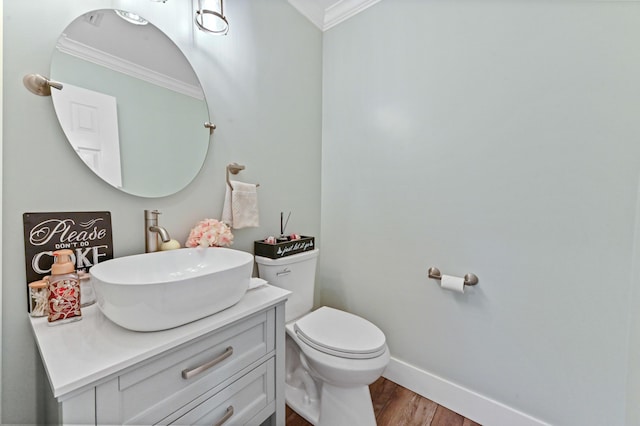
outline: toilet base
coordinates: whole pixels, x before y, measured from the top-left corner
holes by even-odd
[[[354,388],[344,388],[322,383],[321,399],[309,399],[304,389],[294,387],[288,384],[285,387],[285,398],[288,405],[307,421],[316,426],[375,426],[376,422],[368,385]]]
[[[343,388],[324,383],[322,388],[322,392],[320,412],[320,420],[317,425],[322,426],[375,426],[376,422],[370,392],[368,386],[362,386],[354,388]]]
[[[288,382],[285,386],[285,399],[288,406],[298,414],[310,423],[317,426],[320,416],[320,399],[309,399],[305,389],[291,386]]]

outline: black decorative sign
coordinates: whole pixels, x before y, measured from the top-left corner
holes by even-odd
[[[112,229],[110,212],[55,212],[51,213],[23,213],[25,249],[26,277],[27,283],[41,279],[50,273],[53,262],[53,251],[63,249],[69,249],[73,251],[75,264],[78,271],[87,271],[95,264],[113,258]]]
[[[254,241],[254,255],[259,256],[275,259],[315,249],[315,241],[314,237],[302,236],[301,239],[282,242],[277,242],[273,244],[267,243],[262,240]]]

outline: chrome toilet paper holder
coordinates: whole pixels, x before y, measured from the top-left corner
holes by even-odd
[[[464,274],[464,286],[473,286],[478,284],[479,280],[476,275],[472,273]],[[439,269],[435,267],[430,267],[428,270],[428,277],[433,279],[440,280],[442,279],[442,275]]]

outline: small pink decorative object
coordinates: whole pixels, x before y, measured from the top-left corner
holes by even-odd
[[[204,247],[221,247],[230,246],[233,241],[233,235],[229,227],[224,223],[216,219],[204,219],[197,224],[191,231],[189,236],[185,244],[186,247],[195,247],[199,246]]]
[[[268,244],[276,244],[276,238],[274,236],[270,236],[266,238],[265,238],[264,242]]]
[[[293,234],[290,235],[290,240],[297,240],[301,239],[301,236],[298,234],[293,233]]]

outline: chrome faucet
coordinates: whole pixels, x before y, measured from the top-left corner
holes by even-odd
[[[145,252],[148,253],[158,251],[158,234],[163,242],[169,242],[170,238],[169,234],[165,228],[158,225],[158,215],[161,214],[158,210],[144,210],[145,220]]]

